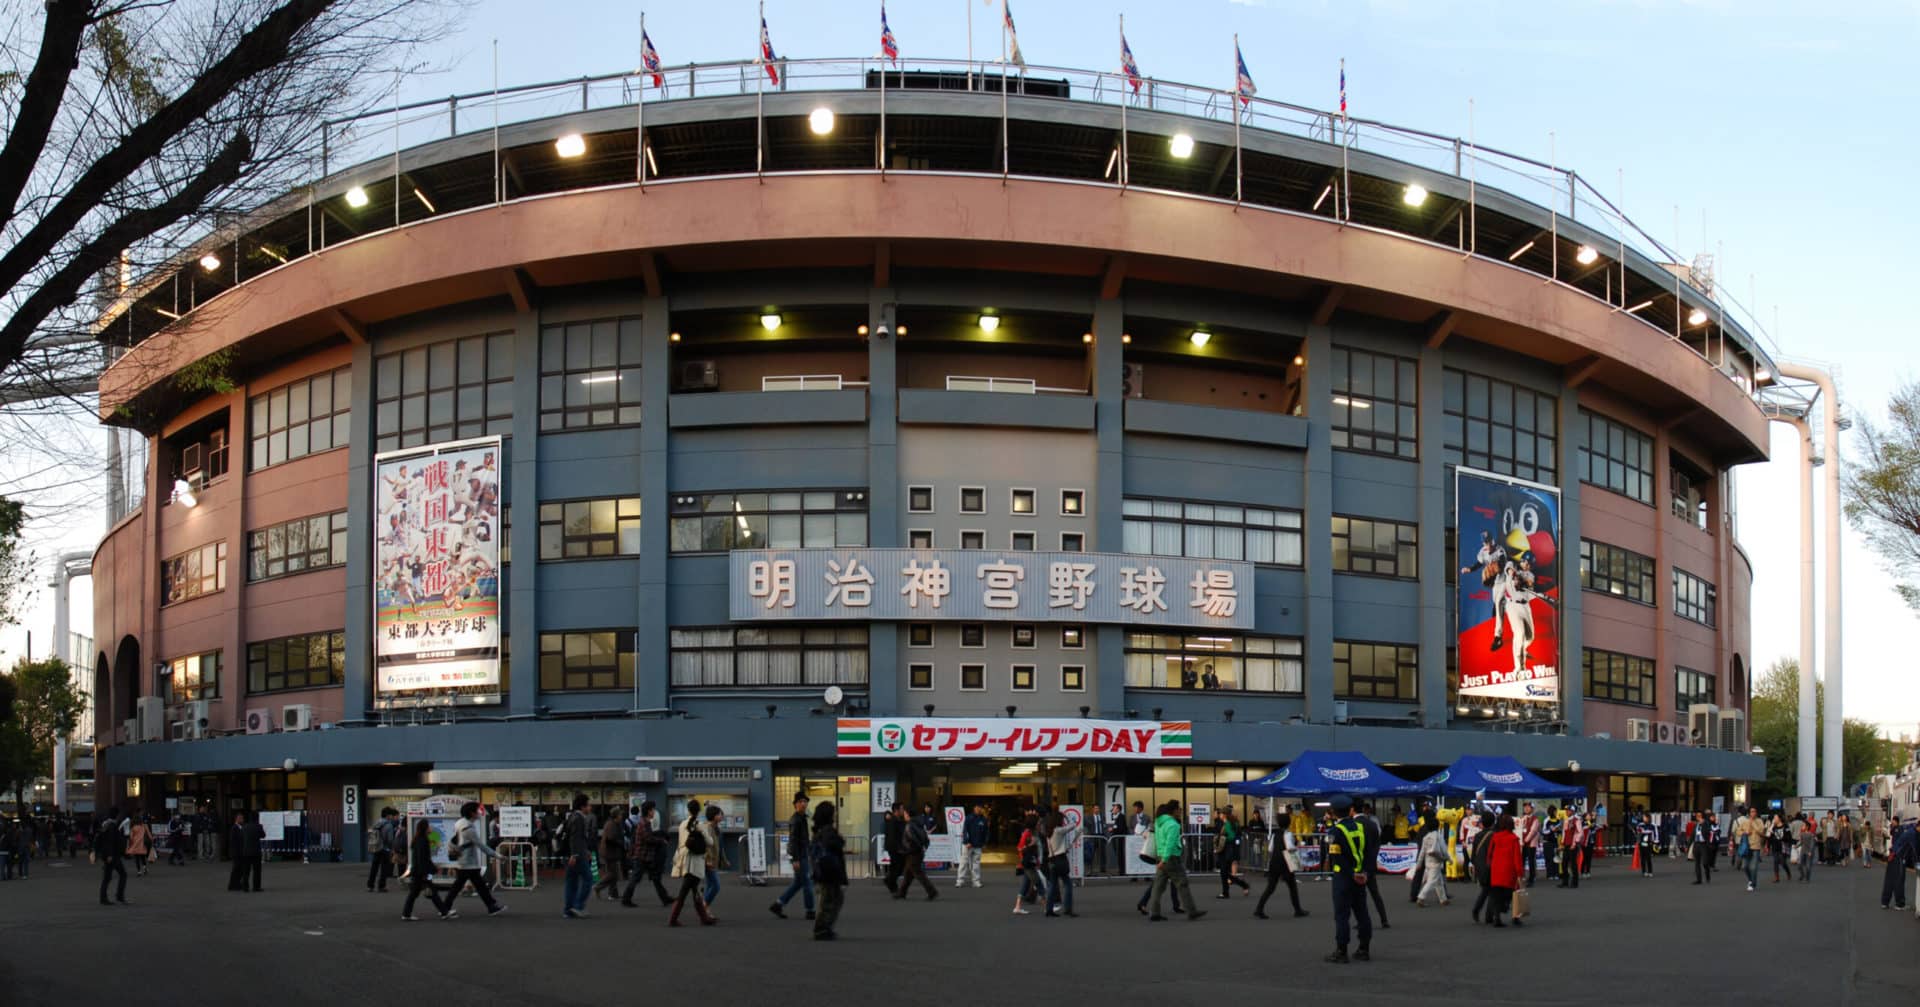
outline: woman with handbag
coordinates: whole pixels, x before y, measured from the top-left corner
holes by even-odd
[[[1024,905],[1034,900],[1035,896],[1044,897],[1048,893],[1042,865],[1044,858],[1041,852],[1046,841],[1041,833],[1040,821],[1037,812],[1029,811],[1026,816],[1026,824],[1016,844],[1018,863],[1016,873],[1021,881],[1012,912],[1015,916],[1029,914]]]
[[[1309,915],[1301,906],[1295,872],[1297,864],[1297,838],[1290,830],[1279,834],[1284,845],[1280,849],[1272,850],[1269,860],[1266,885],[1258,901],[1253,915],[1260,919],[1268,919],[1263,909],[1280,883],[1284,882],[1287,886],[1295,918]]]
[[[1450,895],[1446,887],[1446,866],[1448,858],[1443,832],[1436,820],[1430,816],[1422,821],[1420,829],[1419,856],[1425,866],[1424,883],[1415,904],[1423,908],[1435,899],[1442,906],[1450,905]]]

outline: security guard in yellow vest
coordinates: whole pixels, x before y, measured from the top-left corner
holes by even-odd
[[[1332,874],[1332,894],[1336,933],[1336,950],[1325,958],[1327,962],[1343,964],[1352,960],[1369,961],[1372,929],[1366,890],[1377,854],[1369,841],[1364,824],[1353,816],[1353,801],[1346,795],[1335,795],[1330,802],[1336,819],[1327,833],[1326,862]],[[1359,946],[1349,959],[1349,911],[1357,922]]]

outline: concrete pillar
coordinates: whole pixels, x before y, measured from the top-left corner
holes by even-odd
[[[1331,354],[1331,331],[1327,325],[1309,325],[1307,332],[1306,414],[1308,421],[1308,440],[1305,467],[1303,510],[1305,659],[1304,710],[1309,723],[1332,724],[1335,699],[1331,664],[1333,639],[1331,542],[1332,490],[1332,453],[1330,433],[1331,377],[1327,364]]]
[[[372,486],[374,433],[374,347],[370,341],[354,345],[352,360],[352,411],[356,421],[350,424],[348,486],[361,488],[348,493],[348,554],[345,577],[345,632],[348,643],[343,680],[341,721],[365,720],[373,681],[373,631],[371,590],[373,542]]]
[[[642,411],[640,465],[642,536],[636,604],[636,709],[661,709],[668,706],[670,676],[668,622],[669,513],[671,493],[669,407],[672,356],[670,303],[666,296],[647,297],[643,302]]]
[[[1557,410],[1558,455],[1556,465],[1561,493],[1561,524],[1557,546],[1559,557],[1560,603],[1557,616],[1561,636],[1560,663],[1561,719],[1566,723],[1568,735],[1578,736],[1583,733],[1583,702],[1584,698],[1582,593],[1579,578],[1578,546],[1582,535],[1581,516],[1582,474],[1577,470],[1586,432],[1579,407],[1577,389],[1562,387]]]
[[[1420,352],[1418,371],[1418,522],[1420,530],[1418,559],[1419,597],[1418,626],[1420,710],[1423,728],[1445,728],[1450,714],[1447,704],[1447,614],[1453,604],[1455,591],[1448,581],[1445,529],[1453,525],[1446,507],[1446,461],[1443,451],[1443,350],[1424,345]]]
[[[1095,399],[1095,483],[1092,494],[1093,528],[1089,551],[1119,552],[1123,536],[1124,458],[1124,309],[1120,299],[1101,299],[1094,304],[1091,389]],[[1108,625],[1092,627],[1093,676],[1097,699],[1096,713],[1121,715],[1127,705],[1125,693],[1124,643],[1125,627]]]
[[[513,354],[513,393],[516,406],[512,423],[512,437],[504,460],[509,464],[504,504],[511,507],[517,548],[506,573],[506,609],[511,679],[506,699],[509,716],[533,716],[537,698],[539,662],[537,584],[539,554],[538,473],[540,361],[540,336],[537,312],[529,311],[515,315]]]
[[[867,325],[869,364],[868,373],[869,545],[876,548],[905,546],[901,524],[897,392],[898,379],[895,293],[891,288],[875,287],[869,290]],[[895,622],[869,622],[869,709],[875,715],[911,713],[899,710],[899,625]]]

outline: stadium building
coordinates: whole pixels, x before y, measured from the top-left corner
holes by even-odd
[[[774,825],[797,790],[838,799],[857,838],[877,798],[944,804],[1238,802],[1225,791],[1309,749],[1357,749],[1411,779],[1468,754],[1505,754],[1618,810],[1703,807],[1764,773],[1747,742],[1750,561],[1733,536],[1730,468],[1766,457],[1769,359],[1694,270],[1641,234],[1576,173],[1427,133],[1254,100],[1235,122],[1230,94],[1152,81],[1136,95],[1115,75],[1035,69],[1009,80],[958,64],[892,72],[847,61],[788,64],[777,88],[749,64],[667,70],[664,88],[630,75],[503,91],[497,129],[483,94],[407,111],[405,149],[373,149],[379,121],[329,126],[333,170],[119,292],[100,329],[122,351],[101,382],[100,415],[149,438],[143,504],[108,532],[93,558],[100,806],[306,809],[322,822],[441,792],[546,808],[586,789],[601,803],[697,795],[723,799],[732,829]]]

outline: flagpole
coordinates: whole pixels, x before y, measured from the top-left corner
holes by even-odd
[[[884,181],[886,167],[886,72],[885,35],[890,29],[886,21],[884,0],[880,6],[882,16],[883,32],[881,57],[879,63],[879,104],[878,149],[877,156],[879,171]]]
[[[646,148],[644,132],[644,90],[647,82],[645,12],[640,11],[640,54],[636,108],[636,182],[644,193]]]
[[[973,43],[973,27],[971,9],[971,0],[963,0],[967,16],[967,89],[970,93],[973,89],[974,64]]]
[[[1241,101],[1240,86],[1240,66],[1242,59],[1239,46],[1237,33],[1234,33],[1234,86],[1230,101],[1230,109],[1233,117],[1234,129],[1236,187],[1236,212],[1242,199],[1241,133],[1240,122],[1240,109],[1237,104]]]
[[[1350,219],[1350,175],[1349,160],[1351,131],[1347,121],[1347,114],[1345,109],[1344,58],[1340,59],[1341,83],[1341,109],[1340,113],[1342,158],[1342,184],[1341,199],[1336,204],[1336,209],[1343,211],[1337,215]]]
[[[1009,137],[1008,120],[1007,77],[1008,58],[1007,37],[1007,28],[1008,14],[1006,8],[1007,0],[1000,0],[1003,11],[1002,22],[1002,47],[1001,64],[1002,74],[999,86],[1002,93],[1002,136],[1003,186],[1010,173],[1010,155],[1008,149]]]
[[[1128,158],[1127,153],[1127,91],[1131,86],[1130,73],[1123,60],[1120,99],[1121,122],[1120,145],[1119,183],[1123,193],[1127,185]],[[1126,43],[1124,33],[1124,13],[1119,15],[1119,37],[1122,47],[1122,56],[1126,54]]]
[[[764,14],[764,0],[759,5],[759,24],[760,32],[756,38],[756,61],[758,71],[755,75],[756,87],[756,173],[763,185],[764,182],[764,90],[762,79],[766,62],[766,44]]]
[[[499,84],[498,61],[498,41],[496,37],[492,46],[493,92],[492,102],[493,114],[492,142],[493,146],[494,190],[494,203],[499,203],[502,199],[501,160],[499,137]]]

